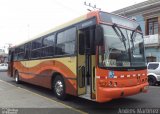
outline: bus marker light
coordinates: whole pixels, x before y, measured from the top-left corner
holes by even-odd
[[[127,75],[128,79],[130,76],[131,75]]]
[[[124,78],[124,75],[119,76],[122,78]]]
[[[114,76],[114,78],[117,78],[117,76]]]
[[[137,76],[135,75],[137,74],[133,74],[133,77]]]

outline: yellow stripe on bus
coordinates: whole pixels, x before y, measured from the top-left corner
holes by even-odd
[[[57,58],[45,59],[33,60],[25,61],[21,61],[21,64],[27,68],[31,68],[36,66],[45,61],[49,61],[52,60],[57,61],[62,63],[66,66],[76,75],[76,62],[77,58],[76,60],[77,57],[75,56],[73,57],[67,57]]]

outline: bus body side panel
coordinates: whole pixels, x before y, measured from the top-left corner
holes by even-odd
[[[73,57],[65,57],[49,59],[41,59],[37,60],[23,61],[15,62],[14,66],[16,70],[18,70],[20,76],[20,80],[36,85],[45,87],[51,89],[52,81],[51,81],[53,73],[58,73],[62,75],[65,81],[66,87],[66,93],[73,95],[77,95],[77,86],[76,77],[77,79],[76,72],[76,58],[75,56]]]

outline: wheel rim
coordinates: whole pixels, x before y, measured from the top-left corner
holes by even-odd
[[[16,73],[15,81],[18,82],[18,75]]]
[[[59,80],[58,80],[55,85],[55,90],[58,96],[61,96],[63,92],[63,83]]]
[[[17,83],[18,79],[18,78],[16,77],[15,79]]]

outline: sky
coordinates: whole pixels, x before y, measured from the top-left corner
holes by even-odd
[[[30,39],[35,36],[48,30],[64,23],[75,18],[87,13],[89,8],[89,7],[85,6],[83,2],[90,3],[92,4],[90,5],[95,5],[95,3],[97,7],[102,9],[103,11],[110,12],[141,2],[145,1],[147,0],[62,0],[11,0],[0,0],[0,47],[7,44],[11,44],[16,45],[20,43]]]

